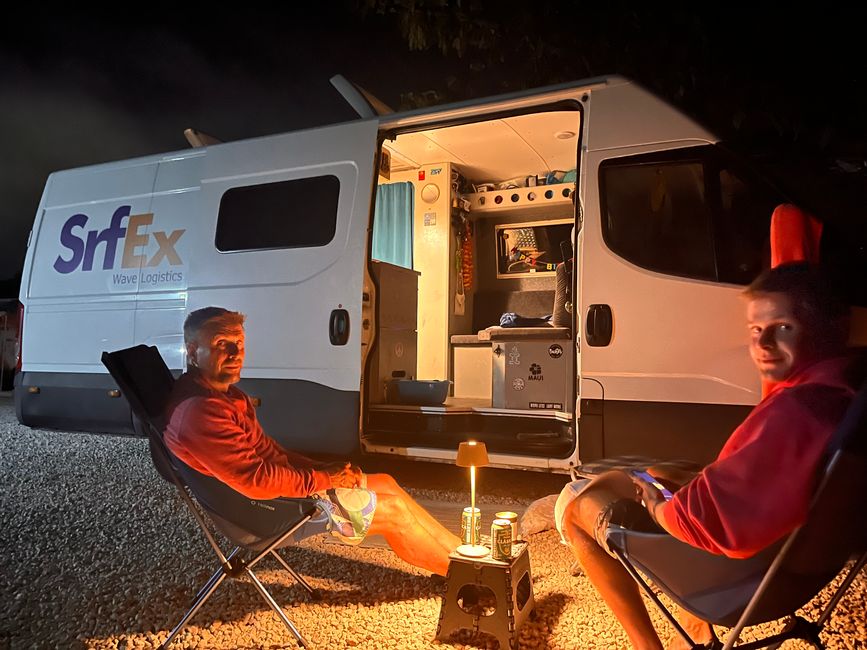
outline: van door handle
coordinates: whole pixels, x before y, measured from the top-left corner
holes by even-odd
[[[336,309],[331,312],[329,324],[329,336],[331,344],[337,346],[345,345],[348,341],[350,332],[350,322],[348,310],[343,309]]]
[[[609,345],[613,334],[613,316],[610,306],[606,304],[593,304],[589,306],[586,322],[586,341],[589,346],[598,347],[603,347]]]

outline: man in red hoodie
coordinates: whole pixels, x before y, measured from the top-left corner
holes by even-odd
[[[164,437],[167,446],[174,456],[199,473],[216,478],[254,501],[282,497],[319,496],[322,513],[296,535],[300,537],[326,531],[349,544],[359,544],[366,534],[382,534],[399,557],[411,564],[444,576],[448,567],[448,556],[461,542],[420,506],[388,474],[367,474],[348,462],[319,462],[282,447],[262,430],[250,398],[233,385],[239,381],[245,353],[244,315],[216,307],[209,307],[191,312],[183,326],[188,362],[187,372],[178,379],[173,390]]]
[[[634,648],[662,648],[635,584],[619,562],[604,550],[604,532],[610,522],[641,530],[658,526],[680,540],[713,553],[741,559],[752,556],[794,530],[805,519],[823,455],[855,392],[845,348],[848,335],[848,309],[837,299],[824,277],[804,264],[790,264],[765,272],[745,291],[751,356],[762,377],[776,384],[729,438],[716,460],[695,477],[677,477],[650,469],[648,473],[681,486],[667,502],[655,486],[615,470],[588,481],[576,481],[565,487],[557,503],[556,520],[564,542],[571,547],[587,575],[625,629]],[[683,612],[682,621],[697,641],[710,640],[709,626]],[[682,647],[679,639],[672,647]]]

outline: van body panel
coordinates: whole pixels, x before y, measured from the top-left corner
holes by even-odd
[[[138,265],[131,264],[135,257],[130,254],[124,264],[124,247],[122,239],[125,230],[124,223],[130,215],[148,214],[152,197],[137,195],[45,209],[38,234],[32,265],[38,272],[33,274],[26,289],[28,300],[64,299],[94,296],[110,301],[113,297],[134,296],[137,288]],[[128,282],[118,281],[118,273],[132,276]],[[149,188],[153,186],[153,173],[143,180]],[[109,231],[113,219],[115,224],[114,231]]]
[[[692,139],[703,144],[718,141],[717,137],[661,99],[635,83],[612,83],[596,89],[590,93],[587,114],[587,127],[584,144],[588,152],[596,152],[604,150],[649,145],[664,145],[670,142],[684,142]]]
[[[264,430],[282,446],[303,453],[340,455],[345,456],[353,454],[358,450],[359,442],[357,426],[360,402],[358,391],[346,391],[336,390],[318,382],[289,379],[256,379],[244,378],[237,386],[258,401],[257,415]]]
[[[22,370],[53,372],[103,372],[97,350],[123,348],[133,344],[135,297],[140,269],[131,255],[126,255],[124,236],[130,218],[149,213],[157,162],[152,160],[111,166],[101,166],[89,174],[80,170],[53,174],[44,194],[37,234],[29,249],[29,282],[21,283],[28,336],[23,339]]]
[[[585,195],[585,221],[583,230],[582,267],[594,271],[581,274],[581,313],[584,320],[591,304],[605,304],[611,307],[614,321],[613,336],[610,345],[599,347],[584,345],[582,351],[582,374],[597,380],[604,386],[605,399],[662,402],[681,402],[748,405],[758,402],[760,383],[748,353],[748,341],[743,318],[742,287],[663,274],[641,268],[612,252],[605,244],[602,234],[598,183],[588,183]],[[586,158],[590,176],[596,179],[600,162],[608,157],[645,152],[647,147],[590,154]],[[671,149],[693,143],[671,143]]]
[[[693,147],[707,142],[688,139],[638,147],[607,149],[587,153],[585,160],[587,175],[584,189],[585,215],[581,241],[580,316],[584,330],[581,362],[582,384],[602,398],[604,429],[602,451],[605,456],[631,453],[657,457],[686,457],[701,462],[710,461],[736,425],[760,398],[760,382],[748,352],[748,339],[743,314],[742,286],[666,274],[643,268],[612,251],[604,241],[602,203],[600,195],[600,165],[607,160],[644,153]],[[611,311],[614,329],[610,343],[599,347],[587,344],[587,321],[592,305],[607,305]]]
[[[17,419],[22,423],[32,427],[67,430],[72,429],[101,433],[116,433],[130,435],[134,433],[131,412],[125,400],[110,394],[117,391],[117,386],[109,374],[62,372],[64,373],[30,371],[17,373],[15,377],[15,405]]]
[[[651,458],[688,460],[704,465],[714,460],[732,432],[745,418],[752,407],[747,405],[740,405],[612,400],[605,400],[603,405],[604,413],[605,433],[600,458],[628,455],[638,455]],[[588,456],[582,460],[593,460]]]
[[[570,100],[583,99],[586,94],[608,86],[624,83],[633,88],[637,88],[634,83],[619,77],[614,77],[590,79],[583,82],[560,84],[538,89],[521,91],[482,99],[455,103],[432,108],[418,109],[392,115],[382,116],[380,120],[381,130],[385,132],[422,129],[439,124],[461,123],[489,117],[493,114],[506,114],[524,112],[539,106],[549,105]]]
[[[185,350],[182,330],[186,312],[186,299],[182,293],[177,294],[169,293],[164,294],[152,293],[139,298],[135,315],[135,340],[143,344],[156,346],[169,368],[180,370],[185,366]]]
[[[194,242],[203,236],[196,228],[192,215],[199,214],[199,179],[203,160],[209,152],[205,150],[195,150],[188,155],[167,157],[159,162],[155,180],[151,208],[154,218],[145,231],[148,244],[141,249],[141,265],[149,264],[160,247],[152,233],[159,231],[170,234],[161,237],[174,237],[171,248],[177,257],[154,268],[147,266],[140,270],[137,288],[134,336],[134,341],[157,347],[170,369],[181,370],[185,365],[185,350],[183,342],[182,326],[186,313],[190,269],[194,264]]]
[[[338,390],[359,391],[362,276],[367,247],[370,195],[374,176],[373,155],[376,139],[376,121],[367,121],[221,146],[221,157],[209,156],[203,171],[199,212],[217,217],[222,196],[229,189],[317,176],[335,176],[339,182],[336,229],[333,238],[325,246],[248,251],[220,252],[215,246],[213,232],[192,242],[188,312],[212,304],[243,310],[247,317],[247,352],[243,377],[310,380]],[[330,344],[328,329],[330,315],[335,308],[349,311],[350,333],[347,345],[337,346]]]
[[[101,164],[53,173],[45,189],[43,209],[62,208],[66,209],[100,203],[108,203],[150,196],[153,190],[155,173],[162,156],[149,156],[130,160]]]
[[[117,349],[133,345],[133,325],[135,313],[134,296],[124,296],[123,299],[82,301],[66,300],[39,301],[29,306],[27,317],[27,335],[32,343],[24,339],[24,352],[27,363],[25,372],[54,372],[61,371],[78,373],[99,372],[100,361],[85,353],[89,349]]]

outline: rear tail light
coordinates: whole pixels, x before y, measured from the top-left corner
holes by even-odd
[[[19,373],[22,368],[23,333],[24,329],[24,309],[23,304],[19,302],[18,309],[18,337],[17,335],[18,344],[16,365],[16,369]]]

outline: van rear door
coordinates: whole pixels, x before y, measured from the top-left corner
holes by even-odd
[[[246,313],[247,351],[241,388],[262,402],[257,412],[265,430],[281,444],[295,450],[348,454],[359,448],[358,427],[360,402],[362,281],[365,263],[378,122],[369,120],[209,147],[201,161],[200,216],[211,221],[201,236],[190,240],[189,291],[186,312],[213,304]]]
[[[131,432],[129,410],[99,360],[101,351],[122,349],[134,343],[135,296],[139,282],[140,266],[135,260],[136,239],[127,236],[131,224],[139,223],[151,213],[151,195],[158,164],[154,157],[55,173],[48,179],[30,242],[22,280],[21,296],[27,333],[23,338],[22,369],[15,396],[18,420],[29,426],[89,431]]]

